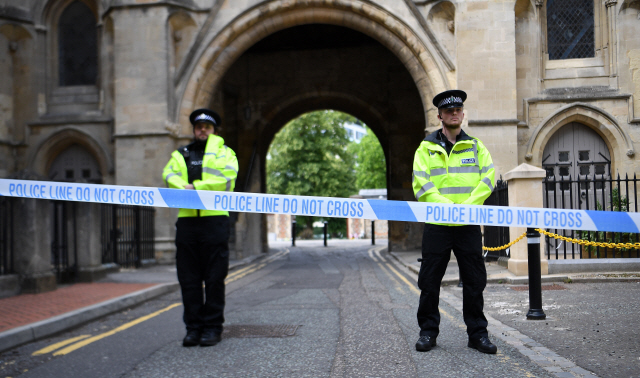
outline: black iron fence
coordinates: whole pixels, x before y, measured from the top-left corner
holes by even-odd
[[[484,246],[494,248],[510,243],[509,227],[484,226]],[[501,180],[497,180],[495,188],[491,195],[485,200],[484,204],[492,206],[508,206],[508,188],[507,181]],[[509,256],[507,250],[502,250],[498,251],[487,251],[487,254],[485,258],[488,261],[495,261],[502,257],[508,258]]]
[[[105,205],[101,206],[101,227],[102,263],[115,263],[123,267],[140,267],[144,262],[154,259],[154,241],[155,235],[154,231],[155,209],[150,207],[146,207],[123,205]]]
[[[50,201],[52,208],[52,215],[53,219],[52,226],[51,255],[51,263],[58,283],[72,282],[76,280],[78,270],[77,221],[75,208],[76,202],[60,201]]]
[[[558,208],[603,211],[638,212],[638,184],[640,180],[634,175],[631,179],[626,174],[624,180],[618,175],[615,179],[609,174],[603,172],[592,177],[582,176],[575,180],[569,176],[565,178],[557,179],[553,173],[552,167],[546,167],[549,173],[543,183],[544,206],[548,208]],[[607,258],[640,258],[640,249],[622,249],[594,246],[584,246],[571,242],[563,242],[545,235],[547,259]],[[547,231],[570,238],[596,242],[617,243],[637,243],[640,239],[640,235],[635,233],[623,233],[548,229]]]
[[[12,199],[7,197],[0,197],[0,275],[4,275],[13,273],[13,212]]]
[[[123,267],[140,267],[144,262],[153,260],[155,255],[154,245],[155,233],[155,209],[148,207],[129,206],[104,204],[100,206],[101,228],[100,234],[90,237],[101,237],[102,263],[115,263]],[[87,225],[78,225],[77,203],[69,201],[50,201],[51,207],[51,265],[59,283],[76,281],[78,270],[78,253],[87,253],[79,250],[78,241],[79,228]],[[13,198],[5,197],[0,197],[0,275],[4,275],[14,273],[14,215]]]

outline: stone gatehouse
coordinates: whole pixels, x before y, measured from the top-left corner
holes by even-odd
[[[286,122],[307,111],[330,108],[350,113],[367,123],[381,142],[387,158],[388,198],[392,200],[414,200],[411,185],[413,153],[426,133],[438,128],[431,98],[440,91],[455,88],[467,90],[465,130],[483,140],[493,155],[498,176],[524,163],[539,167],[562,158],[577,159],[580,151],[600,152],[610,160],[612,172],[636,173],[640,143],[640,9],[639,0],[567,0],[562,2],[543,0],[0,0],[0,177],[35,175],[44,179],[82,181],[123,185],[162,186],[161,170],[173,149],[190,142],[191,130],[187,115],[196,107],[212,107],[223,115],[222,137],[238,154],[240,169],[237,191],[260,192],[266,189],[265,158],[271,140]],[[267,250],[266,216],[239,213],[234,219],[234,252],[237,259]],[[159,208],[156,214],[156,249],[159,259],[172,260],[175,211]],[[392,250],[417,249],[421,240],[421,224],[389,223],[389,246]]]

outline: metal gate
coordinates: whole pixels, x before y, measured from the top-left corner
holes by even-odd
[[[498,247],[510,243],[509,227],[484,226],[484,247]],[[508,206],[508,188],[507,181],[501,180],[497,180],[495,188],[491,195],[485,200],[484,204],[492,206]],[[508,250],[501,250],[499,251],[487,251],[487,255],[485,257],[486,261],[495,261],[502,257],[509,258]]]
[[[563,126],[551,137],[544,150],[543,155],[542,165],[546,172],[546,178],[544,182],[544,190],[543,205],[547,208],[577,209],[588,210],[607,210],[612,209],[613,198],[619,195],[619,186],[614,185],[611,174],[611,160],[609,150],[601,136],[592,129],[582,124],[573,122]],[[581,258],[581,248],[574,243],[560,241],[553,238],[546,237],[546,248],[548,259],[570,259]],[[605,235],[590,234],[569,230],[550,230],[552,232],[565,237],[581,239],[590,237],[599,241],[605,241]],[[599,251],[589,248],[585,250],[587,257],[604,257]],[[627,194],[623,194],[619,199],[623,197],[631,199]]]
[[[634,175],[633,179],[626,176],[623,180],[619,175],[615,180],[608,175],[601,175],[587,179],[572,180],[571,176],[557,180],[549,174],[543,182],[544,199],[545,207],[556,208],[609,211],[638,212],[638,185],[640,180]],[[628,250],[589,246],[583,247],[575,243],[559,241],[545,235],[547,259],[607,258],[640,257],[640,250],[634,249]],[[550,232],[571,238],[598,242],[617,243],[637,243],[640,239],[640,234],[549,229]],[[569,201],[563,201],[566,197]],[[579,197],[579,201],[573,200]]]
[[[60,201],[51,201],[53,222],[51,246],[51,261],[56,277],[58,283],[74,282],[77,277],[77,222],[74,202]]]
[[[5,197],[0,197],[0,275],[10,274],[13,273],[13,212],[12,199]]]
[[[570,123],[559,129],[548,142],[544,149],[542,165],[547,172],[546,177],[560,183],[559,187],[549,182],[549,189],[554,193],[554,197],[544,196],[544,207],[557,207],[561,204],[561,208],[584,209],[587,191],[596,190],[598,196],[603,195],[605,189],[601,180],[608,180],[611,176],[610,172],[611,166],[610,153],[603,139],[593,129],[578,123]],[[581,180],[580,190],[572,191],[568,190],[572,178]]]
[[[101,205],[101,227],[102,263],[114,263],[124,267],[133,268],[142,266],[145,261],[150,261],[154,259],[154,230],[155,208],[123,205]]]

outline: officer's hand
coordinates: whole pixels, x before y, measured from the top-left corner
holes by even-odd
[[[185,189],[194,189],[194,186],[191,184],[187,184],[185,187]]]

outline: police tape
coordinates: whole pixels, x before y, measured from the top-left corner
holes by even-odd
[[[0,179],[0,196],[4,196],[112,204],[228,211],[235,212],[285,214],[305,216],[328,217],[453,224],[463,224],[509,227],[522,227],[638,233],[640,228],[640,213],[540,208],[519,208],[498,206],[427,203],[422,202],[301,196],[253,193],[202,191],[146,187]]]

